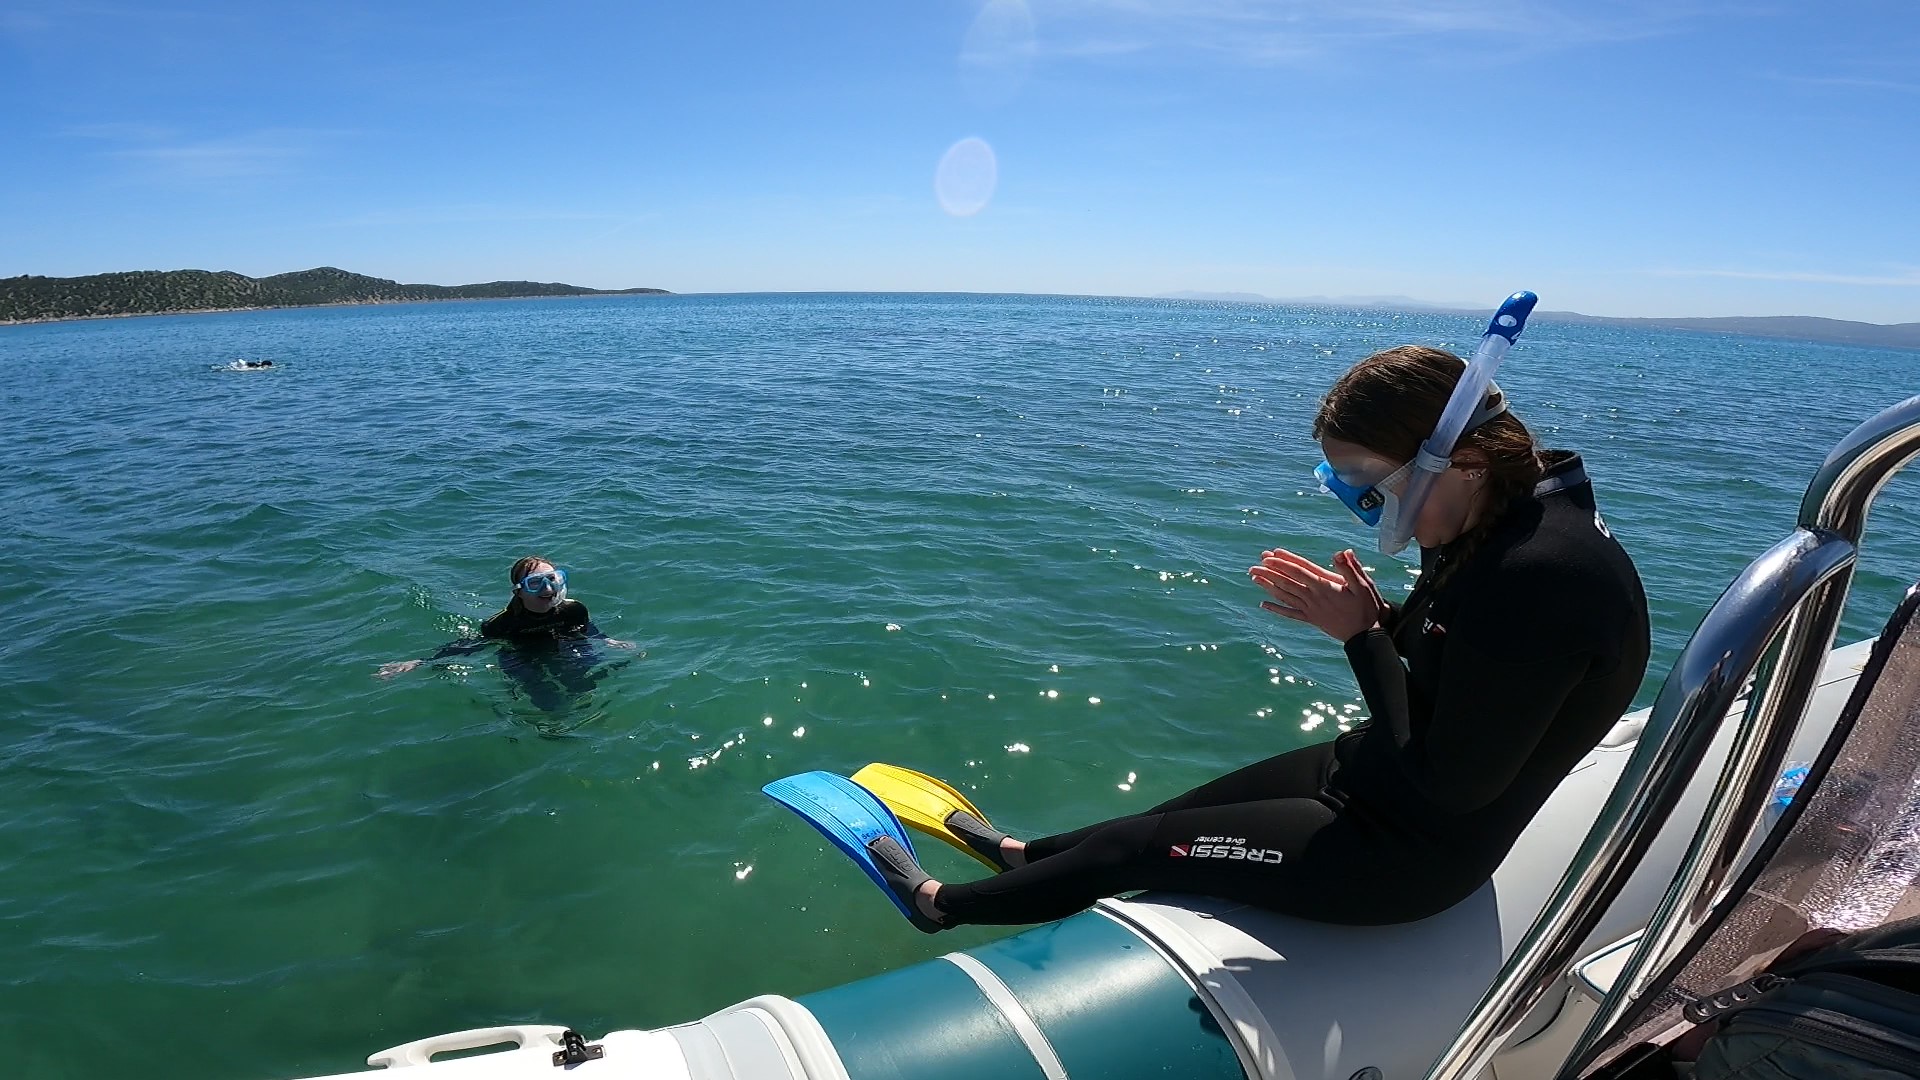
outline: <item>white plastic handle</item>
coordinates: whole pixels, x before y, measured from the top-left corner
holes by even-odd
[[[566,1027],[545,1025],[513,1025],[472,1029],[433,1036],[386,1049],[368,1057],[367,1065],[385,1068],[409,1067],[429,1064],[433,1055],[511,1042],[520,1050],[532,1043],[543,1040],[555,1047],[560,1047]]]

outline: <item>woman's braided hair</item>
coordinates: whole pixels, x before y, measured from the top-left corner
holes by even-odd
[[[1409,345],[1378,352],[1355,365],[1326,393],[1314,423],[1313,438],[1331,437],[1361,446],[1391,461],[1411,461],[1432,432],[1465,368],[1465,361],[1442,349]],[[1515,501],[1531,492],[1545,472],[1536,441],[1523,423],[1508,411],[1461,435],[1454,449],[1455,468],[1486,468],[1480,516],[1473,528],[1446,546],[1432,579],[1421,584],[1437,589],[1470,559]]]

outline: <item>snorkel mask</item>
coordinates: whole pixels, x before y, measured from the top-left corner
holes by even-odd
[[[1322,490],[1339,499],[1361,523],[1380,531],[1382,553],[1396,555],[1407,545],[1420,507],[1410,506],[1406,493],[1416,464],[1412,461],[1406,462],[1374,481],[1360,476],[1341,476],[1329,462],[1323,461],[1314,470]],[[1464,430],[1471,431],[1507,411],[1504,393],[1496,384],[1487,383],[1488,399],[1470,418]],[[1397,538],[1397,546],[1391,549],[1387,547],[1387,537]]]
[[[1538,296],[1523,290],[1508,297],[1494,315],[1447,402],[1433,435],[1424,443],[1415,458],[1380,478],[1340,477],[1326,460],[1316,466],[1315,475],[1323,489],[1336,496],[1362,523],[1378,529],[1378,550],[1390,556],[1399,554],[1412,538],[1415,524],[1437,477],[1451,465],[1451,454],[1460,436],[1506,411],[1505,395],[1492,382],[1492,376],[1522,330]]]
[[[1373,529],[1379,526],[1389,493],[1383,492],[1382,488],[1404,478],[1407,469],[1406,465],[1378,481],[1351,483],[1339,476],[1329,462],[1323,460],[1314,470],[1314,474],[1324,491],[1337,497],[1360,522]]]
[[[566,599],[567,595],[566,585],[567,579],[565,571],[555,568],[548,572],[528,574],[515,586],[518,591],[528,596],[552,595],[551,607],[556,607]]]

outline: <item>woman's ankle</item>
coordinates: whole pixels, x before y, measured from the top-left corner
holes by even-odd
[[[938,893],[942,883],[930,878],[915,890],[914,900],[917,909],[926,917],[942,923],[946,922],[945,912],[938,906]]]

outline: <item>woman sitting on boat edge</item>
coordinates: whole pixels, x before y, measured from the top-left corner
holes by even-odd
[[[1380,533],[1390,555],[1417,537],[1423,566],[1420,582],[1403,605],[1386,604],[1351,550],[1325,569],[1287,550],[1266,551],[1249,574],[1272,598],[1262,606],[1341,640],[1372,718],[1336,739],[1253,764],[1141,813],[1022,843],[994,829],[968,805],[915,823],[1001,869],[997,876],[970,883],[941,883],[922,871],[903,844],[884,836],[865,846],[863,860],[916,926],[929,933],[960,924],[1027,924],[1069,916],[1102,897],[1144,888],[1199,893],[1329,923],[1386,924],[1419,920],[1456,905],[1482,886],[1559,783],[1632,704],[1650,653],[1648,611],[1638,574],[1600,516],[1578,455],[1542,450],[1491,384],[1420,505],[1403,505],[1417,454],[1462,382],[1463,361],[1439,349],[1407,346],[1372,355],[1344,375],[1324,398],[1313,428],[1327,458],[1318,471],[1328,487]],[[881,784],[874,793],[900,806],[902,797]]]

